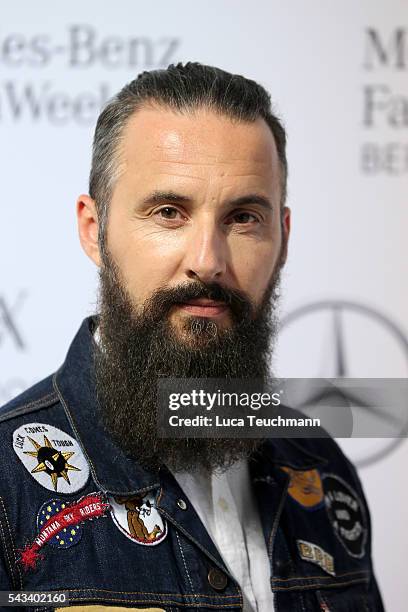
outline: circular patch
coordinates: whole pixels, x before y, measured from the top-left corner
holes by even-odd
[[[82,530],[80,525],[74,525],[70,526],[64,527],[56,535],[48,541],[49,544],[58,548],[68,548],[78,543],[82,536]],[[37,524],[38,532],[40,533],[49,520],[56,514],[62,510],[69,508],[68,504],[58,499],[53,499],[44,503],[40,508],[37,517]]]
[[[303,471],[295,470],[286,466],[282,466],[281,469],[285,471],[290,477],[288,488],[288,494],[303,507],[309,510],[314,510],[322,506],[324,498],[322,484],[320,475],[317,469]]]
[[[367,536],[367,525],[363,503],[355,492],[344,480],[337,476],[332,474],[327,474],[322,477],[326,508],[331,523],[336,535],[348,553],[351,557],[359,558],[363,557],[365,553],[365,547]]]
[[[167,536],[167,522],[161,516],[156,507],[155,496],[153,492],[150,492],[143,496],[121,497],[116,496],[108,498],[111,508],[111,515],[116,526],[130,539],[140,544],[149,546],[158,544]]]
[[[77,441],[68,434],[53,426],[40,423],[28,423],[15,430],[13,434],[13,448],[21,462],[27,470],[38,483],[47,489],[61,493],[72,493],[77,491],[85,485],[89,476],[89,467]]]

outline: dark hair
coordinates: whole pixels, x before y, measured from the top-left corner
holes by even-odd
[[[240,75],[234,75],[218,68],[194,62],[189,62],[184,65],[179,63],[164,69],[143,72],[135,79],[123,87],[121,91],[110,100],[99,116],[95,130],[89,188],[90,195],[96,202],[99,221],[99,242],[103,254],[105,245],[105,237],[109,203],[111,198],[118,167],[117,154],[126,124],[135,111],[145,104],[151,103],[179,111],[205,107],[239,121],[251,122],[260,117],[264,119],[273,133],[281,166],[281,205],[285,203],[287,178],[286,139],[285,130],[279,118],[272,112],[270,95],[261,85]]]

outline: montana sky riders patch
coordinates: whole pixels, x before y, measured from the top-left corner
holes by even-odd
[[[56,499],[50,500],[41,506],[38,512],[37,519],[38,531],[32,543],[28,543],[23,549],[18,551],[20,555],[19,561],[24,570],[35,569],[38,561],[42,558],[41,551],[46,545],[50,544],[61,549],[68,548],[79,541],[81,537],[80,524],[106,514],[109,504],[104,502],[102,493],[96,492],[83,496],[78,500],[70,503]]]
[[[66,549],[78,543],[82,536],[82,530],[80,524],[71,524],[62,527],[47,543],[50,545],[60,549]],[[37,515],[37,525],[38,533],[41,533],[50,520],[62,511],[66,512],[69,507],[68,503],[66,501],[59,499],[51,499],[43,504],[40,508]]]

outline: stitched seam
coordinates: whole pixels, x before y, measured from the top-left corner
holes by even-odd
[[[13,586],[15,583],[15,581],[13,567],[10,558],[5,535],[1,519],[0,522],[1,538],[3,541],[4,545],[4,549],[6,557],[6,559],[10,572],[12,580]]]
[[[196,603],[195,605],[198,607],[209,607],[217,609],[222,608],[229,608],[233,607],[236,608],[238,604],[226,604]],[[110,598],[103,598],[103,602],[107,601],[116,602],[124,602],[142,604],[150,603],[149,600],[134,600],[130,599]],[[152,603],[176,605],[177,606],[191,606],[191,603],[182,603],[171,600],[150,600]],[[77,601],[86,601],[93,600],[97,601],[101,599],[100,597],[78,597],[70,601],[70,603]]]
[[[187,575],[188,579],[191,589],[192,593],[194,593],[194,588],[187,566],[183,549],[182,548],[179,536],[177,530],[176,533],[176,537],[181,554],[185,571]]]
[[[0,421],[5,420],[14,416],[18,416],[22,412],[24,412],[27,408],[34,407],[40,408],[44,404],[49,404],[49,400],[53,398],[58,402],[58,396],[54,391],[40,398],[32,401],[17,407],[8,413],[6,413],[0,417]]]
[[[361,583],[364,579],[358,579],[342,582],[331,584],[321,584],[307,585],[305,586],[329,588],[334,588],[342,586],[345,586],[356,583]],[[291,591],[289,590],[304,589],[305,585],[299,585],[295,586],[289,586],[275,587],[276,591],[280,590]]]
[[[185,530],[181,524],[180,524],[171,516],[164,510],[164,509],[160,508],[162,515],[166,517],[169,521],[177,526],[183,534],[190,538],[191,538],[190,534]],[[194,542],[199,549],[203,552],[210,558],[211,558],[216,565],[220,567],[219,561],[208,551],[197,541],[193,539]],[[230,576],[229,572],[225,568],[221,566],[222,570]]]
[[[314,575],[316,576],[303,576],[288,578],[271,578],[271,582],[283,582],[299,580],[307,579],[308,580],[316,579],[323,580],[331,580],[335,579],[331,576],[320,576]],[[367,570],[362,570],[358,572],[348,572],[336,575],[336,577],[353,576],[353,575],[357,576],[361,574],[364,575],[368,575],[371,573]]]
[[[3,512],[6,522],[12,550],[14,559],[14,567],[9,557],[9,553],[7,548],[7,544],[4,533],[2,528],[3,535],[5,544],[5,548],[9,562],[13,582],[18,585],[18,581],[14,578],[14,571],[16,567],[19,578],[20,587],[22,590],[22,578],[19,566],[18,566],[12,534],[4,502],[0,496],[0,502],[2,506]],[[0,523],[1,526],[1,520]]]
[[[81,447],[82,451],[88,462],[90,464],[91,470],[94,480],[99,487],[102,488],[97,478],[95,468],[86,450],[83,445],[80,437],[68,407],[62,394],[59,389],[58,384],[56,379],[57,373],[55,373],[53,377],[53,385],[64,408],[68,420],[72,428]]]
[[[163,495],[163,487],[159,485],[159,494],[157,498],[156,505],[157,506],[159,506],[161,499]]]
[[[6,520],[7,526],[9,532],[9,536],[11,541],[13,554],[15,563],[15,568],[16,566],[18,574],[19,578],[20,588],[22,591],[23,587],[22,576],[19,565],[17,561],[17,560],[13,538],[12,533],[9,522],[5,506],[3,499],[0,496],[0,501],[2,505],[3,509],[3,512]]]
[[[275,541],[280,519],[283,509],[287,497],[290,479],[287,474],[287,479],[281,494],[281,498],[279,504],[273,523],[272,528],[268,542],[268,548],[267,550],[271,568],[273,568],[274,558],[274,549]]]
[[[109,488],[108,492],[112,495],[124,495],[129,496],[135,494],[141,494],[155,490],[160,486],[160,483],[155,483],[149,486],[129,492],[124,493],[123,490],[119,491],[111,491]]]
[[[202,598],[213,599],[214,595],[197,594],[191,595],[187,595],[175,593],[159,593],[155,592],[133,591],[113,591],[109,589],[94,588],[80,589],[72,589],[61,587],[61,588],[52,590],[51,592],[55,592],[57,593],[61,591],[68,592],[80,592],[78,593],[87,592],[96,592],[116,594],[131,595],[153,595],[157,597],[166,596],[172,597],[176,596],[184,598],[191,598],[198,597]],[[219,598],[226,598],[230,599],[239,598],[239,595],[223,595],[217,594],[216,597]]]
[[[7,525],[9,531],[10,539],[12,544],[12,548],[15,562],[19,576],[20,588],[22,591],[23,587],[22,576],[19,565],[17,561],[17,557],[16,555],[14,542],[11,528],[9,522],[8,517],[5,506],[3,500],[1,500],[3,506],[4,514],[6,519]]]

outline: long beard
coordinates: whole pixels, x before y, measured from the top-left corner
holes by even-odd
[[[229,290],[217,283],[206,284],[194,281],[172,288],[163,288],[157,291],[139,308],[135,307],[122,282],[117,268],[110,256],[100,271],[99,322],[99,347],[95,352],[95,364],[96,390],[101,412],[102,423],[123,450],[140,464],[150,470],[157,470],[165,464],[172,472],[220,469],[226,469],[236,461],[247,457],[259,447],[263,440],[241,439],[178,439],[158,438],[156,430],[157,383],[158,377],[189,378],[254,378],[266,380],[270,374],[269,368],[272,350],[277,331],[276,311],[280,272],[278,266],[261,303],[256,309],[242,292]],[[169,320],[169,311],[175,304],[202,297],[223,301],[228,304],[232,322],[228,329],[220,328],[214,320],[191,316],[186,318],[181,329],[177,331]]]

